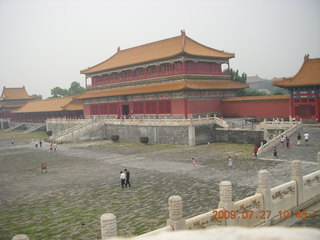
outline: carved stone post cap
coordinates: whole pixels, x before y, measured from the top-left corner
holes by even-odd
[[[182,200],[181,196],[177,195],[172,195],[174,196],[170,196],[168,201],[170,205],[171,202],[177,202],[182,201]]]
[[[110,213],[106,213],[101,216],[101,220],[106,221],[115,221],[116,220],[116,216],[114,214]]]
[[[258,174],[269,174],[269,171],[267,170],[260,170],[259,169]]]
[[[232,183],[229,181],[221,181],[220,184],[220,186],[232,186]]]
[[[29,240],[29,237],[27,235],[23,234],[17,234],[19,235],[15,235],[12,239],[13,240]]]
[[[295,164],[301,164],[301,160],[293,160],[292,163]]]

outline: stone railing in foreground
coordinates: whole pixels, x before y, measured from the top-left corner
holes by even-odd
[[[300,220],[308,216],[306,211],[302,210],[314,205],[320,201],[320,151],[317,156],[318,165],[318,170],[305,176],[302,176],[301,165],[301,160],[296,160],[292,161],[292,168],[291,181],[272,188],[270,188],[270,175],[268,170],[260,170],[258,173],[258,186],[255,194],[236,202],[232,202],[232,184],[228,181],[222,181],[219,186],[220,196],[220,200],[217,209],[198,215],[188,219],[183,219],[183,211],[182,198],[179,196],[171,196],[168,201],[169,217],[167,221],[167,226],[155,230],[141,235],[137,238],[155,235],[159,233],[176,231],[180,230],[209,229],[221,226],[234,226],[251,227],[277,225],[279,223],[288,219]],[[117,229],[116,216],[110,212],[102,215],[100,219],[102,240],[117,237]],[[26,238],[12,238],[14,239],[25,240],[30,239],[25,235],[16,235]]]
[[[198,215],[188,219],[183,219],[182,200],[181,196],[171,196],[168,201],[169,211],[169,218],[167,221],[167,226],[144,234],[139,236],[151,236],[158,233],[181,230],[208,229],[220,226],[234,226],[251,227],[275,225],[289,218],[299,220],[307,217],[307,212],[301,210],[307,208],[320,201],[320,151],[318,154],[318,171],[304,176],[301,175],[301,161],[297,160],[292,161],[292,170],[291,181],[270,189],[270,175],[268,170],[260,170],[258,173],[258,187],[255,194],[244,199],[234,202],[232,200],[232,184],[228,181],[222,181],[219,186],[220,196],[220,200],[217,209]],[[104,213],[101,218],[102,239],[106,239],[117,236],[115,217],[111,216],[114,220],[112,224],[108,220],[106,224],[102,219],[106,217]]]
[[[275,137],[270,140],[267,140],[267,141],[264,145],[263,142],[262,142],[257,154],[259,155],[267,151],[271,150],[271,149],[279,144],[282,137],[282,136],[287,137],[285,136],[289,137],[299,130],[302,126],[302,123],[300,122],[295,122],[295,124],[291,124],[289,128],[283,132],[279,132],[279,134]]]

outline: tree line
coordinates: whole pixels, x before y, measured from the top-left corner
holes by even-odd
[[[76,95],[85,91],[85,88],[81,86],[79,82],[73,81],[68,89],[65,89],[60,87],[56,87],[50,90],[51,92],[51,96],[48,98],[57,98]],[[36,97],[36,99],[42,99],[42,95],[33,94],[32,96]]]

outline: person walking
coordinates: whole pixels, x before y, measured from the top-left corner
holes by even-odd
[[[120,171],[120,180],[122,188],[124,188],[125,184],[126,176],[124,172]]]
[[[231,158],[229,155],[228,160],[228,166],[229,170],[233,170],[233,163]]]
[[[280,141],[282,144],[282,146],[285,146],[285,139],[283,135],[282,134]]]
[[[40,138],[39,143],[40,148],[42,148],[42,138],[41,140]]]
[[[259,149],[257,145],[255,145],[253,149],[254,154],[257,158],[257,154],[258,150]]]
[[[125,182],[125,186],[126,188],[129,184],[129,187],[131,187],[130,178],[130,172],[126,169],[124,169],[125,177],[126,175]]]
[[[306,131],[304,135],[305,142],[308,146],[309,135]]]
[[[301,142],[301,135],[302,134],[298,133],[297,138],[297,146],[300,146]]]
[[[288,149],[290,145],[290,140],[288,136],[287,136],[285,140],[286,146]]]
[[[14,139],[12,137],[11,139],[11,143],[13,146],[14,142]]]
[[[192,162],[193,166],[196,166],[197,165],[196,162],[195,158],[192,158]]]
[[[277,151],[277,147],[275,146],[273,150],[273,155],[274,159],[278,158]]]
[[[51,154],[53,151],[53,145],[54,144],[50,143],[49,147]]]

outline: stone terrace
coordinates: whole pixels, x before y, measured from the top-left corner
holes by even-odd
[[[219,143],[191,147],[183,146],[151,145],[142,145],[135,143],[113,143],[106,141],[101,141],[59,145],[57,153],[49,153],[48,143],[41,149],[32,147],[30,139],[19,138],[13,147],[10,143],[8,134],[0,134],[0,193],[0,239],[9,239],[20,232],[26,234],[32,239],[100,239],[100,217],[103,213],[112,212],[117,216],[118,227],[120,236],[136,235],[165,226],[168,217],[167,202],[170,195],[181,195],[183,200],[184,217],[189,218],[216,208],[219,200],[218,185],[220,181],[227,180],[232,182],[234,201],[253,194],[256,188],[258,170],[266,169],[271,172],[272,186],[276,186],[289,180],[291,172],[290,160],[297,159],[302,160],[303,174],[307,174],[316,170],[316,153],[319,149],[320,128],[308,129],[310,136],[310,145],[298,147],[294,145],[289,149],[279,148],[279,160],[272,160],[272,153],[264,153],[261,159],[252,158],[252,145],[223,144]],[[132,176],[132,189],[120,189],[119,171],[128,168]],[[235,167],[233,171],[227,169],[227,159],[229,155],[233,158]],[[48,166],[48,173],[40,173],[40,165],[44,160]],[[198,165],[194,167],[191,160],[192,156],[196,158]]]

